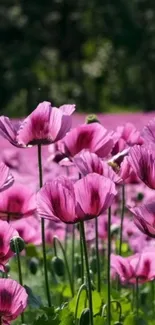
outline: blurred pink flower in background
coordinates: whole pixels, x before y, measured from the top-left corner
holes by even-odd
[[[11,224],[18,232],[20,237],[24,240],[26,244],[30,244],[29,243],[36,245],[40,245],[41,243],[41,235],[40,224],[39,220],[34,217],[26,217],[28,218],[23,218],[18,220],[12,221]]]
[[[0,282],[0,312],[1,324],[4,325],[9,325],[11,321],[15,319],[24,311],[27,306],[28,300],[28,296],[25,289],[18,283],[14,280],[10,279],[2,279],[1,277]]]
[[[29,190],[28,186],[14,183],[14,185],[5,191],[1,193],[0,194],[0,219],[6,220],[10,220],[19,219],[25,217],[33,216],[35,214],[36,210],[36,198],[34,194]]]
[[[112,254],[111,257],[111,262],[112,276],[116,276],[114,275],[117,274],[122,282],[132,283],[136,283],[136,279],[138,278],[139,282],[143,283],[155,279],[155,253],[151,250],[149,251],[143,252],[127,257],[120,257],[122,256]]]

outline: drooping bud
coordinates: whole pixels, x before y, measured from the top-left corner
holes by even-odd
[[[97,261],[96,256],[92,256],[90,260],[90,267],[93,273],[96,274],[97,272]]]
[[[29,269],[31,273],[35,275],[36,274],[38,269],[39,263],[38,259],[36,257],[32,257],[29,262]]]
[[[54,269],[55,274],[59,276],[60,277],[64,276],[65,272],[65,270],[64,261],[60,258],[56,256],[55,255],[52,259],[53,271]]]
[[[79,324],[80,325],[85,325],[90,323],[90,309],[89,308],[85,308],[82,312],[80,317]]]

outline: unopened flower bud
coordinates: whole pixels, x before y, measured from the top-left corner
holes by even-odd
[[[22,238],[18,236],[15,236],[11,239],[10,244],[10,249],[15,253],[22,252],[22,251],[25,247],[25,243],[23,239]]]
[[[94,122],[100,123],[96,115],[95,114],[91,114],[87,116],[86,119],[86,124],[87,124],[96,123]]]
[[[89,308],[85,308],[81,314],[79,322],[79,325],[84,325],[89,324],[90,320],[90,309]]]
[[[8,273],[10,272],[10,265],[7,263],[5,266],[5,272]]]
[[[60,277],[64,276],[65,272],[65,270],[64,261],[60,258],[56,256],[55,255],[52,259],[52,263],[55,274],[59,276]]]
[[[31,273],[35,275],[36,274],[38,269],[39,263],[38,259],[36,257],[32,257],[29,262],[29,269]]]
[[[93,273],[96,274],[97,272],[97,260],[95,256],[92,256],[90,260],[90,267]]]

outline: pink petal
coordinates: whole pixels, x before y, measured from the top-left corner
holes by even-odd
[[[115,184],[109,179],[103,176],[93,173],[94,174],[89,174],[85,177],[75,183],[74,186],[77,203],[77,213],[79,218],[84,219],[90,219],[98,216],[102,213],[109,207],[110,207],[117,192],[115,186]]]

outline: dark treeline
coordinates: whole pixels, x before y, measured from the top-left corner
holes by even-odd
[[[0,0],[0,105],[1,113],[17,116],[26,114],[35,108],[38,102],[46,99],[57,105],[67,102],[76,102],[79,109],[87,112],[96,111],[107,111],[111,106],[118,107],[137,107],[147,111],[155,109],[155,0],[149,0],[88,0]]]

